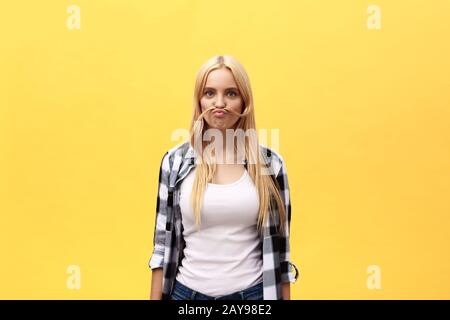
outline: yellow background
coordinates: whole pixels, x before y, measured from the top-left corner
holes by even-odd
[[[450,200],[450,121],[450,1],[214,1],[206,0],[136,1],[101,0],[49,1],[11,1],[3,3],[0,12],[0,299],[148,299],[151,277],[148,261],[151,256],[159,165],[163,153],[178,142],[170,140],[172,131],[190,125],[195,74],[202,63],[214,54],[230,54],[238,58],[249,72],[254,94],[258,129],[280,129],[280,152],[286,160],[292,198],[291,255],[302,276],[292,288],[292,299],[450,299]],[[381,30],[367,29],[367,7],[376,3],[381,9]],[[72,291],[66,286],[68,265],[81,267],[81,289]],[[381,289],[369,290],[366,285],[368,265],[381,267]],[[67,29],[68,7],[74,3],[81,8],[81,30]]]

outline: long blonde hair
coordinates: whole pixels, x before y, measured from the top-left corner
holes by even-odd
[[[253,99],[249,78],[245,70],[238,60],[231,56],[227,55],[219,55],[211,58],[203,64],[197,74],[194,91],[193,112],[192,121],[190,127],[190,143],[194,148],[199,157],[190,202],[193,209],[197,230],[200,226],[200,217],[201,207],[205,190],[208,183],[211,182],[216,170],[216,162],[204,161],[206,158],[210,159],[206,152],[202,152],[204,143],[202,138],[206,129],[204,116],[214,108],[210,108],[202,112],[200,102],[208,74],[213,70],[223,68],[228,68],[232,73],[244,102],[243,112],[240,114],[226,108],[227,112],[233,113],[240,118],[235,129],[241,129],[245,132],[256,132]],[[263,227],[266,223],[268,212],[272,212],[272,218],[277,219],[274,215],[274,205],[278,208],[280,226],[283,230],[286,218],[284,203],[275,181],[267,174],[261,174],[261,169],[258,170],[264,163],[257,135],[255,134],[245,135],[244,151],[245,159],[247,162],[247,170],[255,185],[259,196],[260,201],[257,224],[257,230],[262,233]]]

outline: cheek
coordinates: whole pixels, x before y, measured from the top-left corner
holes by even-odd
[[[230,107],[235,111],[238,112],[242,112],[243,110],[243,100],[241,99],[239,99],[230,103]]]
[[[201,99],[199,103],[200,105],[200,113],[202,113],[206,111],[211,106],[209,102],[205,99]],[[203,117],[209,124],[211,120],[210,119],[211,115],[210,113],[206,113]]]
[[[206,110],[209,106],[210,108],[210,103],[207,101],[208,100],[203,98],[200,100],[200,104],[202,111]]]

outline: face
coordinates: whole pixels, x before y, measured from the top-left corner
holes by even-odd
[[[226,110],[221,114],[213,112],[224,108],[233,110],[236,112],[241,113],[243,108],[243,100],[237,86],[232,73],[228,68],[222,68],[211,71],[208,75],[204,90],[203,90],[200,101],[202,112],[214,105],[216,109],[208,112],[205,116],[205,120],[207,124],[207,128],[216,128],[221,130],[225,130],[230,128],[234,128],[239,118]]]

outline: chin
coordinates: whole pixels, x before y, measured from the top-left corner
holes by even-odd
[[[219,121],[218,123],[214,123],[214,124],[209,126],[209,128],[213,128],[221,130],[223,130],[227,128],[228,128],[228,126],[222,122]]]

